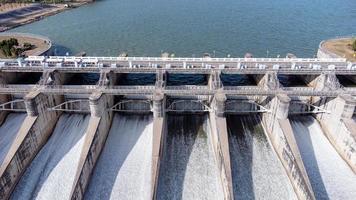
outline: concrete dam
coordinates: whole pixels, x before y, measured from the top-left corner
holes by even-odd
[[[163,199],[323,199],[353,199],[356,195],[356,110],[356,64],[341,58],[186,58],[136,57],[53,57],[31,56],[24,59],[0,61],[0,199]]]

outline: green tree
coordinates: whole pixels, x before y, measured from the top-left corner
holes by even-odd
[[[356,39],[355,39],[352,45],[352,48],[355,52],[356,50]]]

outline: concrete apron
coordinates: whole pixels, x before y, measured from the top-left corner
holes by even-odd
[[[47,108],[52,107],[63,101],[63,98],[56,96],[47,96],[36,91],[29,93],[25,98],[26,109],[27,111],[27,116],[21,126],[16,136],[15,141],[11,146],[0,168],[0,199],[8,199],[22,175],[31,162],[43,146],[47,141],[51,134],[61,113],[59,112],[48,111]]]
[[[211,129],[209,138],[212,145],[215,157],[216,162],[218,167],[222,187],[224,191],[224,199],[228,200],[230,199],[232,200],[234,196],[233,194],[232,177],[230,158],[227,127],[226,118],[221,116],[216,116],[215,112],[210,112],[209,117],[210,127]]]

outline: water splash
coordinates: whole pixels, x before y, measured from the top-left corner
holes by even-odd
[[[15,138],[17,133],[21,126],[26,116],[26,114],[22,114],[10,113],[7,117],[5,121],[0,127],[0,164],[2,163],[6,156]]]
[[[262,127],[260,117],[257,115],[249,115],[245,116],[228,116],[227,120],[229,131],[229,144],[232,169],[234,194],[235,199],[297,199],[289,180],[277,156],[273,151],[267,140]]]
[[[348,200],[355,199],[356,195],[356,176],[345,162],[339,155],[324,135],[320,126],[316,119],[310,116],[303,116],[291,118],[291,122],[300,152],[315,194],[317,199],[339,199]]]
[[[223,190],[219,178],[217,167],[212,148],[208,139],[209,127],[206,116],[188,115],[182,116],[168,116],[168,131],[167,140],[165,144],[164,153],[161,165],[158,189],[157,199],[214,199],[212,200],[223,199]]]
[[[60,118],[51,137],[46,144],[37,155],[25,172],[15,189],[12,195],[11,199],[22,200],[34,199],[53,200],[61,200],[70,199],[70,194],[80,156],[80,155],[84,140],[84,136],[89,120],[89,116],[77,114],[63,114]]]
[[[152,121],[152,117],[147,115],[141,116],[130,115],[130,116],[115,115],[110,132],[102,153],[95,168],[90,184],[85,195],[85,199],[91,200],[114,199],[149,199],[151,191],[151,173],[152,151],[152,136],[153,132]]]

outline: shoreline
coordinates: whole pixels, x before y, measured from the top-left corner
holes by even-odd
[[[0,33],[0,41],[8,39],[13,38],[17,39],[20,45],[22,45],[27,42],[35,46],[34,47],[34,48],[23,52],[24,56],[35,56],[48,55],[51,53],[52,45],[52,41],[47,37],[40,35],[31,34],[25,33],[10,33],[2,32],[4,33]],[[12,59],[14,58],[7,57],[2,54],[2,52],[0,52],[0,59]]]
[[[344,58],[352,62],[356,62],[356,52],[351,49],[351,46],[354,40],[356,40],[354,36],[344,36],[346,37],[333,38],[321,41],[319,45],[318,54],[318,56],[322,57],[337,58]]]
[[[51,5],[51,6],[55,5],[51,10],[43,12],[44,13],[36,13],[30,14],[22,19],[16,19],[8,21],[5,22],[7,23],[1,24],[0,22],[0,33],[8,31],[17,27],[29,24],[34,22],[39,21],[47,17],[55,15],[65,11],[78,8],[84,5],[90,4],[91,3],[95,1],[83,1],[81,2],[75,2],[67,4],[63,3],[64,4],[42,4],[45,5]],[[10,11],[7,12],[9,12],[16,11],[14,10]]]

